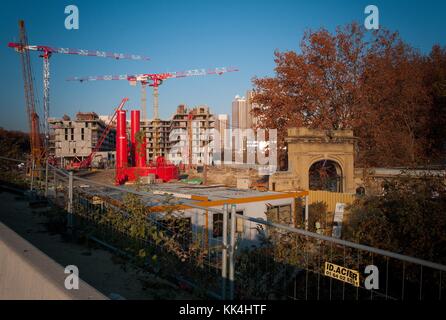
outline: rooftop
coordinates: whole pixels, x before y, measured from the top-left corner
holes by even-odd
[[[246,203],[259,201],[263,202],[269,200],[296,197],[299,193],[294,193],[274,192],[270,191],[264,192],[248,189],[240,189],[216,185],[205,186],[199,185],[190,185],[182,183],[165,183],[150,186],[150,191],[146,192],[147,196],[141,197],[148,207],[166,205],[166,194],[172,196],[168,203],[172,205],[187,205],[191,204],[207,206],[219,206],[225,203]],[[133,186],[129,185],[123,186],[119,188],[111,187],[94,187],[93,191],[90,186],[84,185],[85,192],[98,195],[114,199],[122,202],[124,198],[124,192],[118,189],[123,189],[134,190]]]

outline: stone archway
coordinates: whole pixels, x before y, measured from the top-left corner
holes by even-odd
[[[288,172],[278,172],[270,177],[270,189],[277,191],[308,190],[316,188],[318,183],[314,173],[309,173],[317,169],[320,171],[324,163],[329,177],[336,181],[335,184],[332,180],[331,185],[324,185],[319,181],[321,190],[328,190],[338,192],[355,193],[356,186],[354,180],[354,156],[356,139],[353,135],[353,130],[325,130],[309,129],[304,127],[288,129],[288,136],[286,140],[288,144]],[[331,167],[326,167],[328,163]]]
[[[310,166],[308,176],[309,174],[309,190],[321,190],[335,192],[342,192],[343,188],[343,175],[341,166],[336,161],[330,160],[324,159],[326,160],[320,160],[315,162]]]

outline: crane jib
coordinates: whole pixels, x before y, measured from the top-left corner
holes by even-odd
[[[39,45],[25,45],[18,43],[10,42],[7,47],[13,48],[17,50],[21,50],[25,49],[33,51],[41,51],[47,53],[53,53],[68,54],[84,56],[94,56],[98,57],[111,58],[119,60],[121,59],[134,60],[150,60],[148,57],[140,55],[132,54],[115,53],[97,50],[90,50],[67,48],[62,48],[54,47]]]

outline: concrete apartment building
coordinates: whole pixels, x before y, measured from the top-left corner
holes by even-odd
[[[207,164],[209,165],[213,163],[213,150],[211,142],[213,138],[215,123],[215,117],[210,111],[209,107],[205,106],[198,106],[189,110],[185,105],[180,105],[171,119],[170,134],[170,153],[168,160],[176,164],[182,163],[189,164],[189,154],[192,153],[192,164],[198,165]],[[189,143],[191,137],[191,147]],[[189,119],[189,114],[192,117]]]
[[[171,120],[150,119],[146,120],[141,120],[141,128],[145,133],[147,144],[147,161],[155,161],[156,157],[159,156],[167,157],[169,153],[170,147],[170,142],[169,137],[171,125]]]
[[[230,128],[230,119],[228,114],[213,115],[208,106],[198,106],[190,109],[185,105],[179,105],[176,111],[169,120],[153,119],[141,120],[141,128],[145,133],[147,144],[147,162],[155,161],[157,156],[162,156],[175,164],[188,164],[190,150],[192,154],[192,165],[215,164],[220,164],[223,158],[224,148],[230,146],[230,141],[225,141],[225,131]],[[60,118],[49,118],[49,124],[51,129],[50,144],[50,150],[64,167],[72,161],[81,161],[91,153],[110,120],[110,116],[100,116],[93,112],[84,113],[78,112],[74,120],[67,116]],[[109,166],[114,165],[115,155],[116,131],[114,122],[113,127],[103,143],[93,162],[94,166],[104,162]],[[214,128],[220,133],[220,146],[222,154],[214,159],[213,151]],[[246,127],[246,122],[242,116],[242,122]],[[188,144],[191,136],[192,148]],[[244,106],[239,109],[244,111]]]
[[[221,164],[223,163],[225,146],[230,146],[230,141],[227,140],[230,138],[225,136],[228,134],[228,130],[230,127],[229,115],[225,114],[220,114],[216,116],[215,124],[215,128],[216,132],[218,132],[220,139],[220,150],[221,150],[220,154],[214,154],[215,158],[214,160],[215,164]]]
[[[48,120],[51,131],[49,145],[50,151],[60,162],[64,166],[68,164],[72,161],[77,161],[82,160],[90,154],[93,150],[104,131],[107,125],[104,121],[100,119],[98,115],[94,112],[84,113],[78,112],[74,120],[67,116],[60,118],[51,118]],[[103,163],[107,165],[113,165],[115,158],[116,128],[111,128],[100,149],[96,154],[93,160],[93,165],[99,165],[99,163]]]

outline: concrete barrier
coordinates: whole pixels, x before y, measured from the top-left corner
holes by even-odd
[[[9,228],[0,222],[0,299],[22,300],[65,300],[69,299],[86,300],[103,300],[108,298],[79,278],[79,289],[75,289],[69,290],[65,288],[65,278],[70,275],[64,273],[64,268]]]

